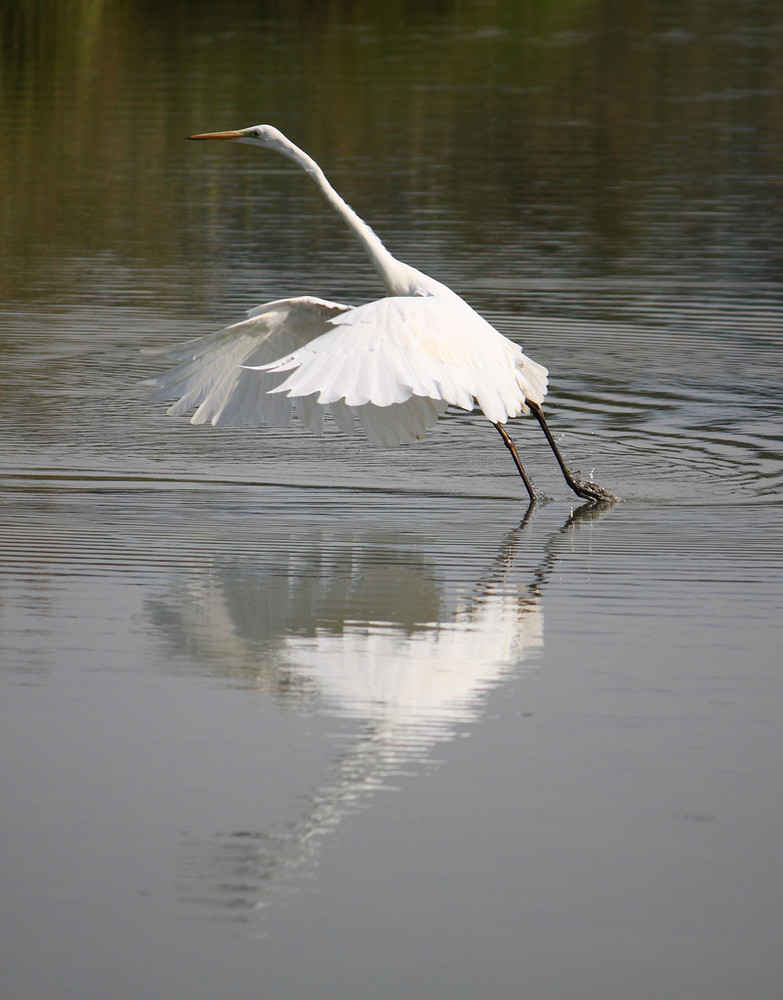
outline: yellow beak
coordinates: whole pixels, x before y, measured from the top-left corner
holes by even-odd
[[[235,130],[231,131],[225,131],[192,135],[186,138],[193,140],[205,140],[209,139],[218,140],[231,140],[239,138],[241,136],[241,132]]]

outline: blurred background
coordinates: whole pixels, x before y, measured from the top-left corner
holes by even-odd
[[[108,269],[124,270],[127,283],[112,290],[122,304],[140,293],[172,300],[172,271],[184,255],[203,267],[187,290],[195,305],[215,258],[242,266],[255,239],[257,264],[282,253],[312,254],[327,295],[353,271],[344,259],[359,253],[314,192],[284,163],[264,162],[264,154],[187,147],[181,140],[189,133],[269,121],[319,160],[336,186],[405,258],[463,281],[480,274],[489,258],[519,294],[532,283],[560,278],[636,281],[640,288],[656,281],[777,282],[781,265],[781,28],[777,3],[644,0],[634,4],[585,0],[383,3],[331,0],[206,3],[77,0],[71,3],[3,3],[1,10],[0,163],[3,297],[20,300],[45,293],[69,301],[96,295]],[[259,213],[252,203],[262,185],[274,192],[273,213]],[[314,222],[308,228],[291,220],[304,201]]]

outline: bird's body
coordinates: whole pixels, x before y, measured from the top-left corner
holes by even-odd
[[[535,495],[503,425],[510,419],[532,411],[541,424],[571,488],[590,501],[615,499],[599,486],[571,478],[547,428],[541,408],[547,389],[547,370],[524,354],[519,346],[503,336],[448,287],[393,257],[368,225],[338,195],[315,162],[272,126],[263,125],[237,131],[197,135],[193,139],[230,139],[269,147],[287,156],[311,176],[329,202],[359,239],[384,283],[386,297],[355,307],[306,296],[271,302],[251,310],[245,320],[217,333],[184,344],[167,353],[178,365],[154,379],[158,399],[177,399],[168,412],[177,416],[195,410],[190,422],[220,425],[289,425],[295,405],[300,418],[313,432],[320,433],[328,410],[340,429],[352,434],[357,421],[372,443],[388,446],[420,440],[449,404],[470,411],[476,403],[503,436],[533,501]]]

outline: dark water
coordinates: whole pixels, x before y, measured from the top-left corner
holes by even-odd
[[[783,874],[780,863],[783,553],[780,381],[783,370],[783,20],[777,3],[695,3],[278,4],[5,6],[0,14],[0,418],[0,740],[2,744],[2,997],[183,997],[703,998],[770,997],[780,988]],[[272,122],[303,146],[396,255],[451,285],[552,372],[547,413],[571,462],[624,498],[607,512],[577,508],[532,421],[518,421],[513,433],[545,502],[526,514],[521,485],[495,432],[478,414],[448,413],[423,443],[387,452],[335,433],[195,428],[151,405],[138,381],[158,369],[151,351],[221,327],[258,302],[303,292],[355,303],[379,295],[379,281],[309,181],[271,152],[181,141],[190,132]]]

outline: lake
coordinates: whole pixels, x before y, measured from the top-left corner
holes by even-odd
[[[115,4],[15,5],[0,12],[0,416],[0,725],[2,793],[0,964],[3,996],[16,1000],[419,997],[554,1000],[715,1000],[773,996],[781,982],[783,629],[783,215],[783,14],[774,0],[709,2],[389,3],[197,3],[162,8],[125,0]],[[229,325],[258,303],[305,293],[358,304],[383,292],[361,249],[306,176],[274,153],[229,143],[184,143],[185,135],[269,121],[306,150],[395,255],[447,284],[551,373],[546,415],[568,462],[623,498],[610,508],[584,506],[565,486],[535,420],[508,425],[542,500],[532,508],[501,440],[479,411],[449,410],[421,443],[385,450],[329,427],[322,438],[293,428],[209,428],[168,416],[142,383],[167,365],[161,350]]]

